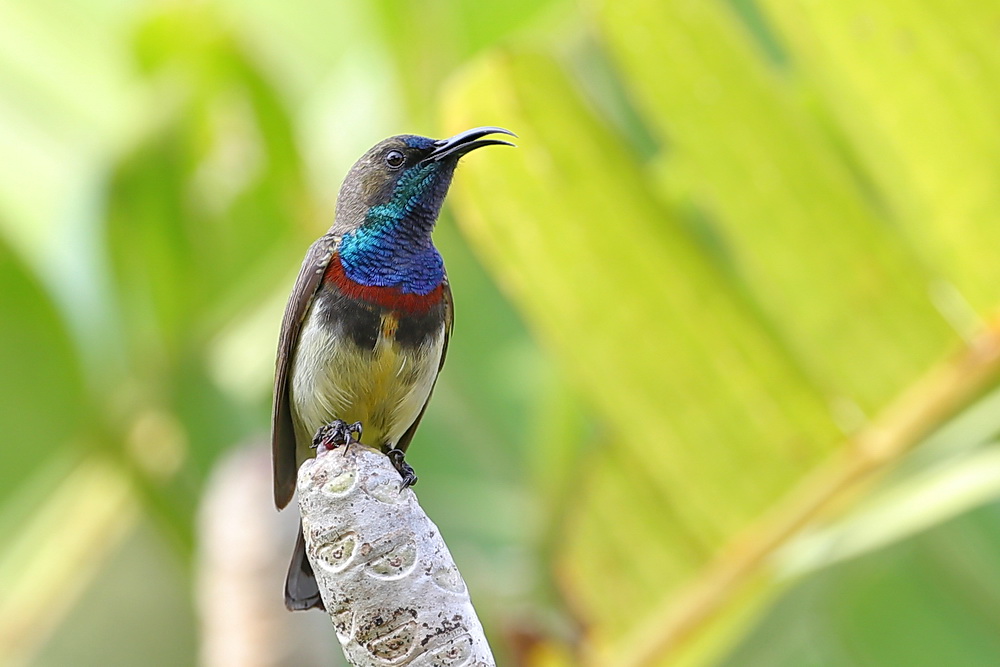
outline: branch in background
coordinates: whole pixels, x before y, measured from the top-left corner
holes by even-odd
[[[276,512],[272,501],[271,456],[269,443],[262,442],[229,449],[215,465],[200,502],[198,518],[195,600],[200,623],[199,667],[285,667],[326,667],[343,662],[337,658],[338,649],[330,639],[328,619],[319,614],[290,614],[281,602],[281,586],[288,564],[289,549],[298,531],[298,518],[294,511]]]
[[[462,578],[438,530],[419,505],[413,490],[400,491],[400,476],[385,455],[358,444],[339,448],[304,462],[298,473],[298,493],[308,557],[313,566],[322,596],[348,661],[357,667],[391,665],[452,665],[492,667],[495,663]]]
[[[880,417],[842,446],[840,455],[809,477],[753,529],[732,544],[701,578],[679,596],[672,595],[627,639],[605,653],[616,656],[616,664],[632,667],[657,664],[676,655],[682,646],[722,613],[739,590],[746,588],[761,571],[767,559],[808,525],[859,486],[897,461],[933,431],[955,415],[1000,378],[1000,320],[980,332],[953,358],[934,368],[883,411]],[[593,664],[605,664],[599,655]]]

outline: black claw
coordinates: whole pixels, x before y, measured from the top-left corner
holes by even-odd
[[[404,461],[404,452],[397,448],[390,450],[386,453],[395,468],[399,473],[402,479],[400,492],[409,487],[415,485],[418,479],[413,468]]]
[[[351,442],[351,433],[355,433],[356,435],[352,441],[360,443],[362,435],[362,425],[360,421],[357,421],[347,426],[348,432],[347,436],[348,440],[348,446]],[[349,447],[345,447],[345,457]]]
[[[356,432],[360,438],[361,430],[361,425],[359,421],[349,425],[343,420],[337,419],[320,427],[314,436],[311,447],[316,449],[318,455],[341,446],[345,446],[345,454],[352,441],[352,433]]]

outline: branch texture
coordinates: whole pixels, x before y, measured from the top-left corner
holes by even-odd
[[[348,661],[357,667],[374,667],[408,665],[419,667],[493,667],[495,663],[462,578],[438,530],[419,505],[412,489],[400,490],[400,477],[384,454],[354,443],[323,454],[302,464],[298,474],[298,493],[308,557],[313,566],[322,596]]]

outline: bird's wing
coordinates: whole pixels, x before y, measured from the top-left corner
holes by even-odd
[[[275,503],[279,509],[285,507],[293,496],[296,484],[298,463],[295,434],[289,400],[289,379],[292,362],[301,327],[340,237],[327,234],[313,243],[306,255],[284,313],[277,353],[273,400],[271,432],[274,493]]]
[[[453,299],[448,280],[446,275],[443,284],[443,292],[442,297],[444,308],[444,337],[441,356],[438,369],[439,375],[444,364],[453,327],[454,319]],[[405,452],[419,425],[432,395],[437,377],[432,386],[427,398],[416,419],[401,437],[395,447]]]

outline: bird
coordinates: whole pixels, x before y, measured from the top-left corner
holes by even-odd
[[[309,247],[284,312],[278,344],[272,408],[271,431],[274,501],[280,511],[293,497],[299,465],[311,455],[311,448],[331,441],[349,445],[353,440],[387,454],[401,475],[401,489],[416,483],[417,477],[403,458],[423,415],[444,362],[453,326],[453,300],[443,260],[431,237],[460,158],[484,146],[513,144],[489,135],[516,135],[500,127],[476,127],[440,141],[417,135],[394,135],[374,145],[352,166],[340,188],[332,227]],[[301,523],[285,583],[285,605],[290,611],[324,607],[307,557]]]

